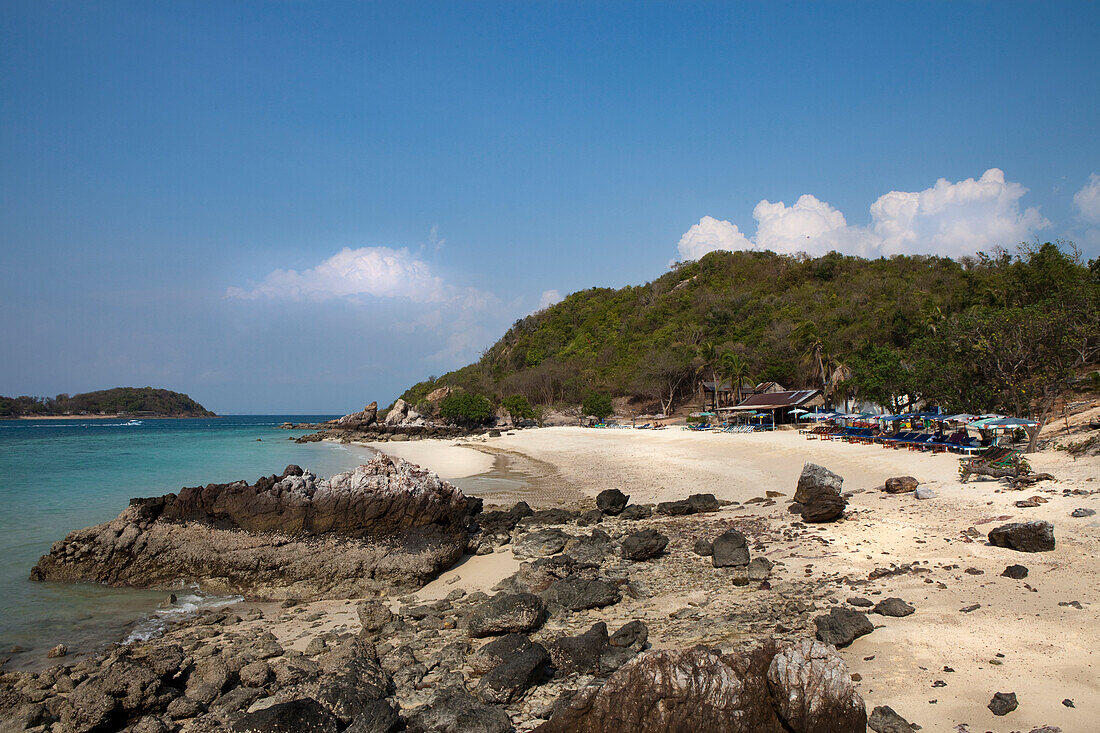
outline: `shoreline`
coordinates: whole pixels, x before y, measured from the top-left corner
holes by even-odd
[[[160,415],[140,416],[111,414],[105,415],[73,415],[19,416],[0,418],[0,423],[7,421],[36,420],[84,420],[117,419],[126,420],[181,419],[212,419],[224,417],[220,415],[201,416],[189,415]]]

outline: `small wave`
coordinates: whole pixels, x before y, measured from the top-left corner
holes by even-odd
[[[236,604],[243,600],[243,596],[215,596],[202,593],[195,586],[191,586],[184,592],[178,592],[174,603],[158,610],[152,615],[137,622],[123,643],[128,644],[147,641],[163,634],[169,626],[192,617],[201,611],[220,608]]]

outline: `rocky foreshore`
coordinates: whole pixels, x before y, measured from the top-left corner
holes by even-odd
[[[433,418],[429,415],[419,413],[403,400],[398,399],[383,417],[379,420],[377,403],[373,402],[360,411],[332,420],[320,423],[283,423],[277,427],[281,429],[312,430],[318,431],[294,439],[300,443],[316,442],[326,440],[348,443],[353,442],[377,442],[400,441],[440,438],[455,438],[467,436],[500,433],[495,428],[480,426],[464,426],[446,423]],[[435,402],[440,401],[446,394],[435,395]]]

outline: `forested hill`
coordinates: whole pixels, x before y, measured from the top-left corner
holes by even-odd
[[[120,387],[75,395],[61,394],[52,398],[23,396],[12,398],[0,396],[0,417],[53,416],[91,414],[114,414],[180,417],[212,417],[217,416],[185,394],[162,389]]]
[[[1053,399],[1050,392],[1080,381],[1100,354],[1100,259],[1085,265],[1073,252],[1050,244],[958,260],[927,255],[870,260],[832,253],[815,259],[764,252],[713,252],[696,261],[680,265],[648,284],[620,289],[595,288],[571,294],[560,303],[518,321],[478,362],[413,386],[401,397],[416,405],[432,390],[445,385],[499,399],[518,393],[539,404],[578,403],[591,391],[666,403],[689,396],[700,378],[717,376],[746,383],[774,380],[789,388],[820,387],[838,402],[846,396],[897,406],[903,394],[954,410],[1006,410],[1020,415],[1040,410]]]

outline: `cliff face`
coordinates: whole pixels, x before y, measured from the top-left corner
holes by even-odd
[[[177,494],[136,500],[113,521],[74,532],[52,546],[30,573],[33,580],[92,581],[120,586],[169,587],[181,581],[198,583],[212,592],[233,592],[261,598],[353,597],[386,587],[415,588],[423,584],[458,560],[467,545],[467,523],[478,504],[438,477],[400,459],[380,455],[354,470],[321,479],[292,465],[280,476],[263,477],[252,485],[244,481],[183,489]]]

